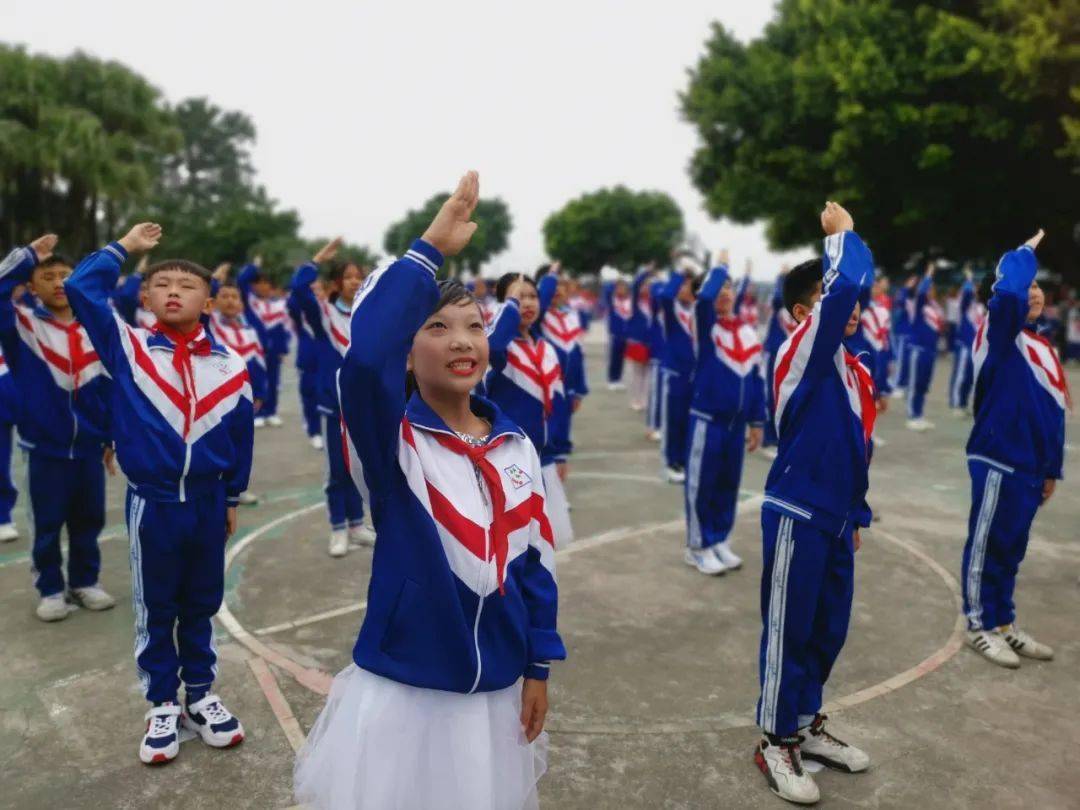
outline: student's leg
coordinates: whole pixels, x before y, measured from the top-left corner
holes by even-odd
[[[918,383],[920,398],[920,414],[921,414],[930,388],[937,359],[937,349],[924,349],[920,353],[917,369],[918,373]]]
[[[763,447],[772,447],[778,445],[778,437],[775,425],[775,394],[773,382],[775,373],[775,353],[771,353],[765,356],[765,385],[766,419],[764,427]]]
[[[713,496],[714,509],[712,523],[706,528],[706,545],[726,543],[735,521],[745,450],[746,425],[740,421],[733,426],[719,426],[722,433],[716,487]]]
[[[33,527],[32,565],[35,586],[43,598],[65,591],[60,536],[68,511],[69,493],[72,487],[70,479],[71,467],[67,460],[47,458],[31,450],[27,459],[29,506]]]
[[[966,349],[962,346],[957,346],[952,353],[953,363],[950,375],[949,388],[949,407],[953,409],[961,408],[961,393],[963,380],[965,361],[964,356]]]
[[[648,364],[629,359],[628,366],[630,378],[628,389],[631,407],[637,410],[644,410],[647,404],[648,388]]]
[[[687,518],[687,546],[695,552],[710,547],[719,541],[718,525],[722,525],[722,517],[716,513],[723,507],[716,495],[722,476],[723,429],[693,413],[690,420],[690,447],[685,486],[685,506]]]
[[[185,685],[186,701],[189,705],[199,700],[209,692],[217,673],[217,655],[211,619],[221,607],[224,585],[224,561],[226,537],[226,507],[223,489],[219,489],[188,505],[194,514],[193,531],[182,538],[182,577],[179,590],[177,637],[181,677]]]
[[[71,469],[74,478],[67,518],[67,526],[69,538],[68,587],[72,589],[96,585],[99,577],[101,562],[99,536],[105,524],[105,468],[100,458],[93,457],[71,461]]]
[[[278,397],[280,381],[280,373],[282,354],[268,352],[265,356],[267,375],[266,395],[261,408],[259,415],[265,417],[276,415],[278,407]]]
[[[659,360],[650,359],[648,369],[648,385],[646,419],[647,428],[651,431],[659,431],[661,427],[661,391],[660,378],[661,372]]]
[[[689,412],[692,390],[687,379],[670,371],[667,376],[665,401],[666,405],[665,460],[669,466],[685,467],[687,463],[688,448]]]
[[[13,445],[12,438],[14,427],[10,424],[0,424],[0,525],[6,525],[12,523],[12,511],[15,505],[18,493],[12,478],[12,457]]]
[[[762,513],[764,561],[761,588],[761,610],[763,629],[759,652],[759,679],[761,690],[757,708],[757,723],[765,732],[780,736],[790,736],[798,729],[799,706],[808,674],[808,646],[811,639],[828,557],[828,538],[809,524],[799,522],[766,508]]]
[[[321,435],[322,431],[320,414],[317,405],[317,375],[314,370],[298,369],[299,379],[299,391],[301,402],[301,407],[307,434],[309,438]]]
[[[960,387],[960,407],[964,408],[968,408],[974,379],[974,367],[972,355],[969,347],[963,347],[964,361],[962,369],[962,379]]]
[[[338,530],[347,528],[346,495],[346,483],[352,484],[345,466],[340,430],[340,417],[336,414],[331,415],[323,414],[324,439],[327,462],[325,492],[327,500],[328,515],[332,530]]]
[[[609,347],[608,380],[609,384],[622,382],[626,343],[625,338],[615,337],[609,337]]]
[[[907,389],[909,376],[908,339],[907,335],[900,335],[896,337],[895,363],[893,370],[894,379],[892,380],[891,384],[894,389]]]
[[[132,579],[132,596],[135,621],[135,662],[146,700],[157,703],[168,701],[176,702],[179,685],[179,660],[174,639],[185,556],[179,539],[195,532],[195,522],[183,504],[158,503],[141,498],[129,489],[126,502]]]

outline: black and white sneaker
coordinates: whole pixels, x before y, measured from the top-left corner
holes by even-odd
[[[830,768],[851,773],[863,772],[870,766],[870,758],[865,752],[840,740],[828,732],[824,726],[828,716],[818,713],[810,726],[799,730],[800,750],[803,757],[808,760],[817,762]]]
[[[760,741],[754,752],[754,761],[768,783],[770,790],[778,796],[788,801],[799,804],[815,804],[820,798],[820,792],[813,778],[802,766],[799,741],[799,736],[781,737],[766,734]]]
[[[188,705],[181,721],[185,727],[197,733],[207,745],[217,748],[229,748],[244,742],[244,730],[238,719],[227,710],[216,695],[209,694],[196,702]]]
[[[1012,649],[1020,656],[1046,661],[1053,660],[1054,652],[1050,646],[1038,641],[1029,633],[1012,624],[998,629],[1004,639]]]
[[[997,630],[968,630],[966,637],[968,645],[992,662],[1002,667],[1015,669],[1020,667],[1020,659],[1002,633]]]

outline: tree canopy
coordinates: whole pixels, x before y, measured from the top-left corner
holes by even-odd
[[[1080,190],[1080,0],[978,0],[922,2],[899,0],[782,0],[762,37],[744,45],[717,24],[680,100],[684,116],[696,126],[700,141],[689,170],[710,214],[743,223],[764,219],[772,247],[789,250],[820,238],[817,212],[826,198],[848,205],[880,264],[895,272],[914,251],[939,251],[955,258],[991,260],[1044,226],[1049,234],[1039,254],[1050,267],[1075,272],[1080,249],[1073,233]]]
[[[683,236],[684,225],[682,212],[672,198],[663,192],[651,191],[636,192],[621,186],[585,194],[571,201],[547,218],[543,227],[545,248],[549,255],[560,260],[571,273],[592,273],[609,264],[627,271],[649,261],[666,262]]]
[[[456,257],[457,266],[477,273],[482,265],[507,247],[513,224],[507,205],[500,198],[480,199],[472,219],[479,225],[468,246]],[[403,218],[389,226],[384,237],[384,249],[391,255],[398,256],[406,251],[413,240],[420,237],[450,195],[447,191],[430,197],[420,209],[408,211]]]

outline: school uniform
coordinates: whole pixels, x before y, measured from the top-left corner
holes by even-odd
[[[888,311],[872,301],[869,289],[863,289],[860,293],[860,317],[859,326],[855,333],[849,337],[845,337],[843,343],[848,352],[859,359],[871,374],[877,397],[885,396],[890,392],[887,379],[889,343],[888,326]]]
[[[869,445],[876,413],[872,374],[842,346],[845,329],[862,289],[872,285],[874,274],[873,256],[854,232],[826,237],[823,296],[779,351],[773,383],[780,447],[767,479],[762,514],[764,563],[761,587],[762,633],[759,658],[761,691],[756,714],[759,725],[770,734],[786,737],[810,723],[821,708],[823,687],[846,638],[853,592],[853,530],[870,524],[870,511],[866,504]]]
[[[972,346],[975,335],[985,315],[985,306],[975,299],[974,283],[970,280],[966,280],[959,297],[959,318],[954,341],[952,345],[953,365],[949,388],[949,404],[951,408],[967,409],[974,377],[974,365],[972,355]]]
[[[6,526],[13,523],[12,513],[17,499],[18,492],[14,484],[12,474],[12,462],[13,440],[17,416],[17,403],[18,395],[14,380],[4,356],[0,352],[0,526]]]
[[[607,283],[604,288],[607,313],[607,327],[609,336],[607,378],[609,385],[617,384],[622,382],[627,343],[628,326],[634,310],[629,295],[615,295],[613,283]]]
[[[1071,401],[1068,382],[1053,346],[1027,324],[1028,292],[1038,266],[1032,249],[1025,246],[1005,254],[998,264],[993,296],[972,345],[975,377],[975,420],[967,446],[968,469],[972,480],[972,502],[962,564],[964,611],[970,630],[991,629],[1010,624],[1015,620],[1014,590],[1019,566],[1025,556],[1031,524],[1041,503],[1042,487],[1047,479],[1062,479],[1065,434],[1065,410]]]
[[[662,439],[661,452],[667,467],[671,469],[685,469],[687,459],[690,406],[693,393],[693,376],[696,363],[694,306],[677,300],[677,295],[684,282],[683,274],[673,271],[667,283],[658,291],[657,300],[664,332],[663,352],[660,358],[660,399]]]
[[[237,278],[237,284],[240,290],[247,321],[255,329],[264,350],[266,369],[266,388],[259,412],[262,417],[276,416],[278,408],[278,397],[282,358],[288,353],[287,304],[285,299],[279,297],[261,298],[252,291],[251,286],[260,271],[258,267],[249,264],[242,269]]]
[[[549,274],[540,279],[538,286],[540,309],[538,319],[540,335],[554,348],[563,376],[564,391],[567,402],[567,440],[572,443],[573,404],[575,400],[581,400],[589,394],[586,373],[583,339],[584,330],[577,311],[565,304],[554,309],[551,305],[558,282],[557,277]]]
[[[718,318],[715,308],[716,298],[729,277],[725,266],[718,266],[710,271],[699,291],[695,305],[695,330],[697,338],[697,355],[690,412],[688,460],[685,487],[685,505],[688,525],[687,546],[696,552],[726,542],[734,523],[744,457],[747,425],[760,427],[764,419],[764,391],[760,368],[762,348],[754,328],[735,317]]]
[[[317,394],[318,410],[322,414],[325,449],[327,456],[326,494],[329,520],[333,531],[362,526],[365,505],[348,472],[341,439],[341,415],[337,390],[337,374],[349,345],[350,311],[339,298],[334,301],[319,300],[310,286],[318,278],[318,269],[314,262],[307,262],[297,268],[290,285],[292,305],[301,311],[316,340],[318,364],[317,369]]]
[[[295,774],[296,799],[316,808],[388,808],[464,806],[487,810],[536,806],[535,782],[543,771],[544,736],[530,745],[523,741],[519,719],[521,678],[547,679],[551,660],[566,658],[556,627],[557,589],[554,574],[554,543],[547,516],[538,454],[523,430],[487,399],[473,398],[473,410],[493,426],[485,442],[471,444],[449,429],[417,394],[405,399],[406,359],[414,336],[439,299],[434,274],[443,259],[433,247],[418,240],[401,260],[372,274],[358,294],[350,344],[340,375],[341,400],[352,474],[371,502],[378,537],[368,589],[367,609],[353,652],[353,663],[335,678],[328,701],[298,758]]]
[[[650,359],[649,340],[649,328],[652,318],[652,309],[647,288],[645,283],[649,275],[648,270],[642,269],[637,274],[632,282],[630,299],[631,307],[631,316],[627,324],[625,356],[628,362],[629,380],[627,386],[631,406],[638,410],[644,410],[647,404],[648,392],[648,364]]]
[[[658,300],[659,293],[665,286],[665,281],[657,280],[648,285],[647,292],[649,301],[648,318],[649,373],[648,380],[648,398],[646,410],[646,425],[648,430],[658,432],[662,430],[662,401],[661,380],[662,358],[664,351],[664,332],[661,309]]]
[[[938,345],[944,325],[944,315],[940,306],[928,296],[933,277],[927,274],[917,286],[914,298],[907,301],[907,311],[910,324],[910,331],[907,350],[907,360],[909,368],[908,403],[908,419],[920,419],[923,415],[926,394],[930,386],[937,357]]]
[[[215,310],[206,319],[204,324],[217,342],[233,350],[245,363],[254,400],[258,401],[265,398],[268,384],[265,354],[257,333],[248,323],[242,315],[227,317]]]
[[[103,451],[110,441],[112,383],[89,340],[85,326],[77,319],[65,324],[39,305],[14,304],[11,297],[13,288],[28,281],[38,259],[32,249],[25,247],[14,250],[0,264],[0,343],[17,391],[14,401],[20,444],[27,456],[29,509],[34,523],[33,560],[34,584],[42,597],[97,584],[100,567],[98,538],[105,521],[105,474],[102,462]],[[68,532],[69,552],[66,584],[62,568],[60,533],[66,524]]]
[[[217,672],[211,620],[223,599],[226,507],[235,505],[247,487],[253,448],[253,410],[251,388],[243,360],[200,326],[187,336],[161,325],[153,332],[129,326],[111,309],[108,299],[128,252],[116,241],[85,258],[64,284],[72,307],[89,336],[95,352],[115,383],[111,403],[117,459],[128,479],[127,512],[136,631],[136,664],[146,698],[152,702],[175,701],[181,679],[189,696],[206,693]]]
[[[320,436],[322,432],[322,418],[318,409],[318,349],[317,340],[311,327],[306,320],[295,296],[290,293],[285,303],[296,341],[296,349],[295,364],[298,375],[298,388],[306,434],[310,437]]]
[[[1065,332],[1066,344],[1066,360],[1075,359],[1080,361],[1080,304],[1073,304],[1070,308],[1066,316]]]
[[[771,300],[771,313],[763,346],[763,362],[766,397],[766,417],[763,440],[763,447],[775,447],[778,441],[775,425],[775,403],[771,384],[767,384],[774,376],[776,353],[798,325],[791,314],[785,308],[783,300],[783,286],[785,274],[781,273],[774,284]]]
[[[895,293],[890,311],[892,319],[892,329],[891,336],[893,363],[889,381],[890,388],[895,391],[899,390],[903,391],[908,387],[910,370],[907,360],[907,350],[911,329],[911,322],[908,307],[908,301],[912,292],[907,286],[901,286]]]

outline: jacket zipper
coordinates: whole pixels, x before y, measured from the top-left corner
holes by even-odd
[[[485,565],[482,570],[481,585],[474,625],[474,646],[476,654],[477,664],[476,676],[473,684],[469,691],[470,694],[475,692],[479,684],[482,671],[482,663],[479,642],[479,627],[484,601],[483,594],[486,590],[490,580],[490,565]],[[482,476],[478,467],[473,465],[477,485],[482,499],[490,514],[491,504],[485,492]],[[490,525],[491,517],[489,517],[488,525],[484,532],[485,537],[484,560],[487,561],[490,555]]]
[[[71,444],[69,451],[69,459],[75,459],[75,449],[77,441],[78,429],[78,421],[74,406],[74,390],[69,391],[69,409],[71,413],[73,424],[73,432]]]

